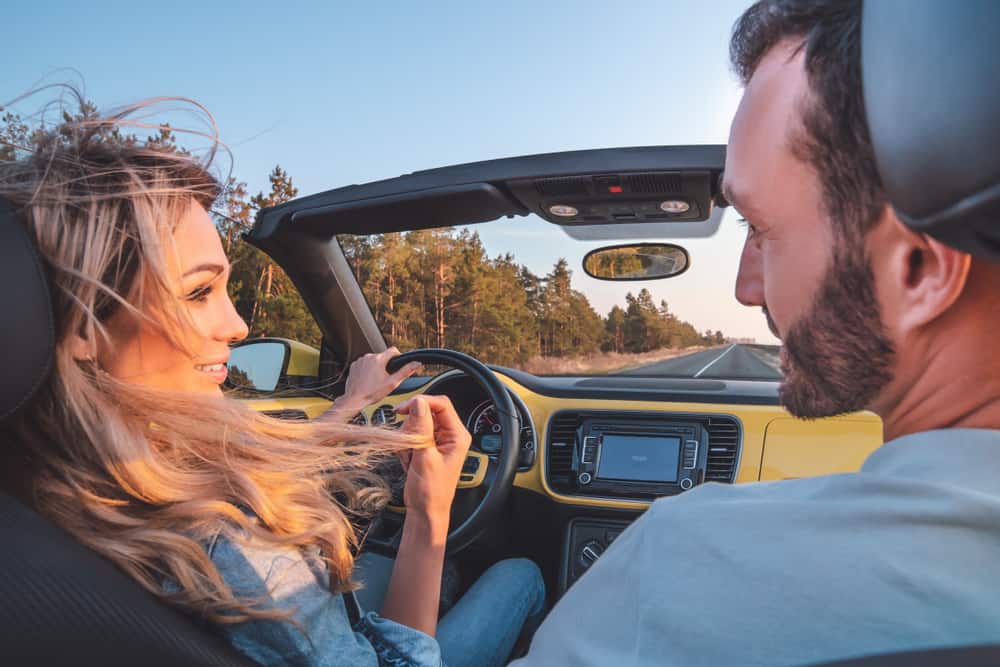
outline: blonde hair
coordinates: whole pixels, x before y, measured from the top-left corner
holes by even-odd
[[[139,104],[111,115],[69,120],[35,135],[29,154],[0,164],[0,196],[12,202],[37,242],[49,278],[57,332],[54,369],[31,404],[8,426],[5,448],[15,447],[31,482],[27,491],[36,509],[125,571],[152,593],[216,623],[285,617],[288,610],[264,610],[257,601],[236,598],[207,555],[206,544],[220,532],[233,540],[275,547],[319,547],[330,567],[332,591],[348,589],[358,539],[354,521],[379,509],[388,497],[384,482],[372,472],[373,463],[391,451],[427,444],[410,435],[384,429],[357,427],[333,421],[292,423],[260,415],[234,400],[143,388],[114,379],[91,360],[79,361],[70,341],[80,336],[95,350],[109,316],[121,312],[159,328],[165,337],[185,323],[185,313],[166,286],[163,240],[193,200],[209,209],[221,190],[207,163],[178,151],[127,140],[120,132],[135,112],[149,105]],[[166,594],[164,582],[174,582],[180,591]]]

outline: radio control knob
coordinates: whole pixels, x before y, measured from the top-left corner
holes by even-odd
[[[685,478],[680,481],[680,486],[682,490],[690,490],[693,486],[693,481],[689,478]]]
[[[584,568],[588,568],[603,554],[605,547],[599,542],[595,540],[590,540],[581,547],[579,554],[579,561]]]
[[[582,472],[578,477],[578,481],[580,485],[588,485],[592,480],[591,474],[587,472]]]

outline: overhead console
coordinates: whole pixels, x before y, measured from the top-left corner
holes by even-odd
[[[643,412],[563,411],[552,416],[547,431],[546,462],[545,474],[548,487],[562,495],[627,500],[648,500],[680,493],[706,481],[732,483],[735,476],[741,439],[740,422],[734,417],[722,415]]]

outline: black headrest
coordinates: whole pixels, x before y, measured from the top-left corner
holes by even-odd
[[[865,104],[879,171],[896,212],[907,225],[966,252],[1000,260],[1000,71],[1000,1],[987,0],[867,0],[863,1],[862,62]]]
[[[0,532],[4,540],[0,555],[0,664],[60,666],[95,665],[110,667],[141,665],[161,667],[250,667],[254,664],[207,628],[164,604],[108,561],[98,556],[16,500],[0,491]]]
[[[0,199],[0,246],[3,256],[0,266],[0,311],[3,315],[4,324],[0,329],[0,349],[4,362],[0,377],[0,420],[7,418],[28,401],[47,376],[53,361],[55,336],[50,294],[40,258],[26,228],[19,220],[14,208],[6,200]]]

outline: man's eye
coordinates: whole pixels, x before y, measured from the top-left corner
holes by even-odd
[[[745,217],[740,217],[737,221],[742,227],[746,228],[749,237],[753,237],[756,235],[757,231],[756,227],[750,223]]]

